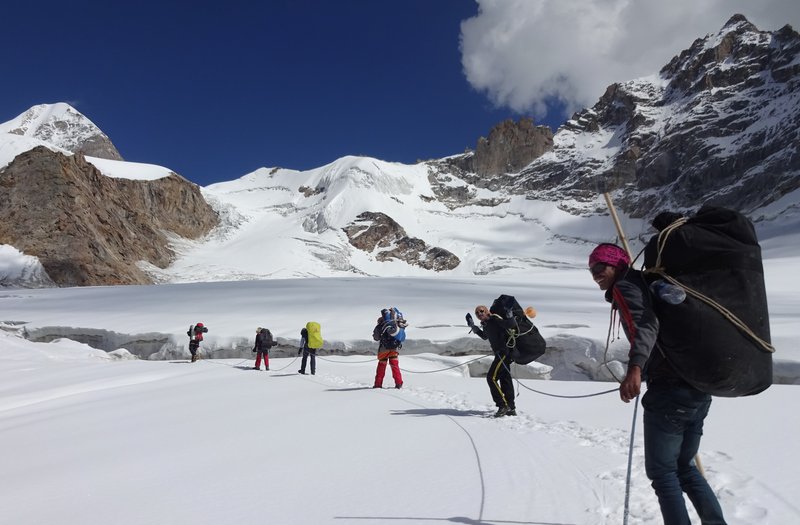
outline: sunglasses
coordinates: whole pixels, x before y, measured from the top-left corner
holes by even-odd
[[[604,263],[597,263],[588,269],[593,276],[596,276],[603,273],[605,270],[609,265]]]
[[[483,317],[487,317],[489,316],[489,312],[486,310],[481,309],[476,311],[476,316],[480,318]]]

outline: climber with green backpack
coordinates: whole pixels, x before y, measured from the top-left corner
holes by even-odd
[[[298,352],[298,356],[302,351],[302,358],[301,367],[297,372],[301,374],[305,374],[307,362],[310,355],[310,369],[311,375],[315,375],[316,367],[316,354],[318,350],[322,348],[324,342],[321,335],[321,328],[318,322],[309,321],[301,331],[301,343]]]

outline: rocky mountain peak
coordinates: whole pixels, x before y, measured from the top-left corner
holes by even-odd
[[[693,210],[703,204],[727,206],[748,212],[769,204],[800,186],[800,37],[789,25],[776,32],[760,31],[742,16],[737,14],[717,33],[695,41],[655,75],[611,85],[593,107],[577,113],[555,134],[553,154],[532,163],[513,183],[516,191],[535,194],[540,198],[570,198],[591,204],[602,191],[617,191],[616,203],[625,211],[635,216],[651,217],[663,209]]]
[[[698,93],[707,89],[722,88],[738,84],[745,81],[758,82],[765,79],[750,78],[767,69],[779,69],[790,64],[797,51],[797,34],[788,26],[783,29],[783,33],[773,33],[759,30],[742,15],[737,14],[732,17],[719,32],[695,41],[691,47],[672,59],[661,71],[662,76],[670,80],[670,90],[674,92],[672,96],[684,96],[691,93]],[[784,43],[791,43],[787,49]]]
[[[35,138],[74,153],[78,153],[94,157],[113,160],[123,160],[121,156],[107,135],[100,130],[94,123],[70,105],[65,103],[43,104],[34,106],[10,121],[0,124],[0,131],[13,134]]]

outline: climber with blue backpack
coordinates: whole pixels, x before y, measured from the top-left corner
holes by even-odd
[[[381,314],[373,331],[373,339],[379,342],[378,355],[378,363],[373,388],[381,388],[385,374],[387,362],[391,368],[396,389],[400,389],[404,385],[398,361],[399,351],[405,338],[405,329],[408,323],[401,312],[395,307],[381,309]]]

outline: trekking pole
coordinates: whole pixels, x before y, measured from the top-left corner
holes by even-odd
[[[610,195],[608,192],[604,192],[604,196],[619,237],[632,262],[634,260],[633,255],[628,244],[625,236],[614,205]],[[698,453],[694,458],[696,466],[701,475],[705,478],[705,473]]]
[[[636,419],[639,401],[639,397],[638,394],[635,400],[633,419],[631,427],[631,432],[629,444],[627,469],[626,478],[626,486],[624,502],[623,521],[623,525],[628,525],[631,481],[633,448],[634,442]]]

